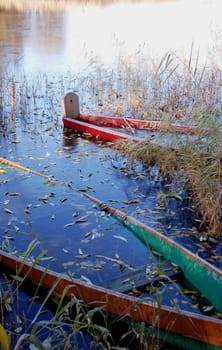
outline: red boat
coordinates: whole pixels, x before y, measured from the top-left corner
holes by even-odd
[[[72,129],[81,134],[90,135],[94,138],[103,141],[110,142],[114,142],[121,139],[125,140],[128,139],[138,143],[139,138],[127,134],[123,132],[117,131],[110,128],[129,129],[133,129],[154,131],[158,131],[168,129],[169,125],[161,121],[151,120],[143,120],[119,117],[95,116],[81,114],[79,111],[79,100],[77,95],[73,93],[69,93],[65,95],[62,101],[63,111],[63,122],[65,127]],[[173,125],[169,126],[174,131],[185,133],[191,135],[197,134],[200,130],[199,128],[185,126]]]

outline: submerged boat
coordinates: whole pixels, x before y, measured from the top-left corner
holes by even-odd
[[[185,279],[197,288],[207,299],[210,303],[209,308],[213,307],[217,310],[216,316],[207,316],[197,312],[186,311],[185,308],[171,307],[157,303],[149,298],[133,295],[132,290],[128,286],[124,285],[124,289],[118,287],[121,281],[112,281],[108,284],[100,285],[87,283],[79,279],[74,279],[39,266],[34,266],[23,259],[8,254],[2,251],[0,253],[0,262],[22,276],[26,276],[33,282],[42,284],[44,288],[54,289],[55,293],[62,295],[66,292],[66,296],[70,298],[74,295],[75,297],[92,306],[102,306],[107,312],[117,316],[129,316],[132,322],[144,322],[147,328],[147,333],[154,325],[158,318],[158,325],[156,330],[159,337],[171,344],[179,346],[183,349],[222,349],[222,322],[219,318],[222,311],[222,271],[204,260],[181,245],[177,242],[128,215],[120,210],[110,206],[85,192],[82,192],[69,185],[67,188],[71,191],[74,191],[85,197],[94,203],[102,210],[110,214],[118,220],[143,242],[147,246],[151,247],[161,254],[168,260],[177,265],[183,273]],[[45,175],[24,167],[22,165],[0,158],[0,162],[4,165],[18,169],[55,182],[56,180]],[[140,284],[146,287],[147,281],[140,278]],[[136,290],[140,286],[137,278]],[[173,280],[176,275],[172,275]],[[152,279],[149,283],[153,283]]]
[[[200,128],[173,124],[169,126],[168,124],[161,121],[153,120],[142,120],[130,118],[99,116],[81,114],[79,110],[79,100],[77,95],[73,93],[69,93],[62,99],[63,113],[63,123],[65,127],[72,129],[80,134],[89,135],[95,139],[107,142],[114,142],[118,140],[126,140],[128,139],[134,142],[141,140],[137,137],[124,133],[123,130],[128,128],[130,130],[134,129],[151,131],[170,130],[191,135],[195,135],[200,132]],[[116,131],[118,127],[121,131]]]
[[[217,350],[222,349],[222,320],[215,317],[210,317],[182,310],[177,310],[173,308],[162,305],[160,306],[156,303],[134,296],[125,294],[114,290],[101,287],[97,285],[87,283],[78,279],[71,278],[67,276],[28,262],[23,258],[17,257],[0,250],[0,263],[12,271],[18,276],[24,277],[25,279],[37,284],[56,294],[70,299],[75,298],[82,301],[87,305],[91,307],[100,307],[105,311],[111,314],[122,318],[127,316],[129,322],[144,322],[148,333],[149,330],[155,331],[161,339],[170,344],[180,346],[181,349],[187,349],[198,350],[202,349]]]

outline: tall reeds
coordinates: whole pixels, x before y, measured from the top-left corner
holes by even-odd
[[[159,164],[162,173],[164,167],[166,172],[175,171],[179,174],[186,172],[186,181],[192,191],[192,196],[195,200],[197,210],[203,220],[203,226],[207,225],[210,233],[220,233],[219,214],[221,210],[220,206],[221,180],[221,123],[222,105],[221,101],[222,89],[222,74],[220,69],[209,62],[205,64],[201,64],[198,52],[195,56],[193,46],[187,60],[183,60],[171,52],[166,53],[161,60],[157,61],[138,55],[135,62],[134,57],[120,58],[116,66],[111,69],[101,65],[92,57],[88,73],[84,72],[77,74],[68,71],[64,77],[58,77],[54,80],[46,74],[39,74],[34,77],[23,76],[19,81],[9,74],[0,78],[1,124],[3,133],[16,134],[15,117],[20,120],[25,130],[32,132],[41,132],[42,126],[50,123],[50,128],[55,131],[59,128],[61,112],[60,102],[61,96],[71,90],[79,95],[81,104],[80,108],[82,113],[122,116],[132,118],[161,120],[168,124],[184,124],[190,126],[195,126],[204,131],[195,136],[181,139],[177,134],[171,134],[170,143],[170,148],[180,150],[181,158],[175,157],[175,153],[170,154],[157,146],[153,147],[144,143],[133,146],[131,158],[142,154],[143,161]]]

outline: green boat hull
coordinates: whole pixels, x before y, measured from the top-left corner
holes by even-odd
[[[134,233],[145,245],[150,246],[161,254],[167,259],[177,265],[183,270],[185,278],[199,290],[217,310],[218,312],[222,312],[222,271],[205,261],[204,260],[176,242],[160,233],[145,225],[130,216],[119,215],[115,216]]]

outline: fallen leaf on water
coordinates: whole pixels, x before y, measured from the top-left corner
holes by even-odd
[[[91,283],[90,279],[83,275],[81,275],[81,279],[86,282],[90,284],[92,284],[92,281]]]
[[[78,250],[79,255],[74,256],[79,259],[84,259],[90,256],[90,254],[84,253],[83,252],[81,249],[80,247]]]
[[[5,208],[4,207],[4,212],[7,214],[13,214],[13,211],[9,210],[11,209]]]
[[[74,222],[70,222],[72,223],[68,223],[64,225],[64,228],[73,226],[74,224]]]
[[[96,264],[95,267],[95,269],[99,269],[99,270],[103,269],[103,266],[99,264]]]
[[[5,169],[1,168],[0,169],[0,174],[5,174],[6,173]]]
[[[91,234],[90,230],[89,232],[85,233],[85,238],[89,237]]]
[[[62,249],[64,253],[68,254],[70,252],[64,248]]]
[[[11,143],[16,144],[20,143],[21,142],[17,139],[13,140],[12,139]]]
[[[50,195],[46,195],[39,198],[40,202],[41,200],[45,205],[47,203],[49,196]]]
[[[182,197],[179,195],[175,193],[171,192],[170,191],[167,195],[166,193],[166,198],[172,198],[176,199],[180,201],[182,201]]]
[[[125,237],[118,235],[113,235],[114,238],[121,240],[125,242],[127,242],[127,239]]]
[[[123,200],[121,201],[125,204],[131,205],[129,204],[134,204],[139,203],[139,199],[133,199],[131,200]]]
[[[8,182],[6,179],[4,179],[0,181],[0,183],[5,184]]]
[[[17,197],[21,195],[20,193],[14,192],[9,194],[11,195],[9,196]]]
[[[75,258],[80,259],[84,259],[90,257],[90,254],[86,254],[88,253],[84,254],[80,254],[75,256]]]
[[[89,215],[85,215],[81,217],[74,222],[77,223],[82,223],[88,221],[86,220],[88,216]]]
[[[86,188],[82,188],[78,190],[81,192],[87,192],[88,189]]]

